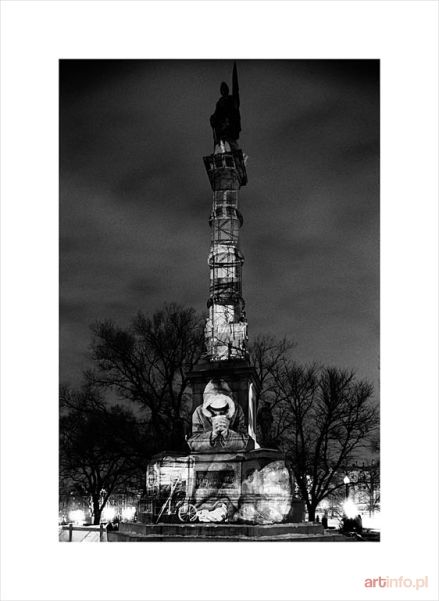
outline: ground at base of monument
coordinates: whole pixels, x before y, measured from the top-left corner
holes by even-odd
[[[234,524],[167,524],[163,523],[155,524],[121,523],[119,531],[108,533],[108,542],[131,542],[164,541],[174,542],[178,541],[203,542],[209,541],[216,542],[228,542],[281,541],[350,542],[354,541],[338,533],[325,531],[320,524],[306,523],[288,523],[268,525]]]
[[[108,542],[356,542],[355,539],[346,537],[340,534],[332,534],[334,533],[309,535],[305,534],[287,534],[268,536],[259,536],[255,537],[249,536],[236,536],[236,535],[212,537],[183,535],[142,535],[131,533],[123,533],[115,532],[108,535]]]

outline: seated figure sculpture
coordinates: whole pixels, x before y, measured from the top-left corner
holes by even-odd
[[[203,393],[203,404],[196,408],[192,417],[192,435],[187,442],[192,452],[231,452],[242,451],[250,448],[251,441],[247,432],[247,428],[243,411],[241,407],[233,401],[231,389],[224,380],[210,380]]]

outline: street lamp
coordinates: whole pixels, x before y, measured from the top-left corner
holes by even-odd
[[[343,480],[343,481],[345,485],[345,495],[346,501],[349,497],[349,488],[350,480],[348,476],[349,475],[346,475]]]

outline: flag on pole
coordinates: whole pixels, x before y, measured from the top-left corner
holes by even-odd
[[[234,99],[235,108],[239,109],[240,103],[239,96],[239,92],[238,77],[236,61],[234,61],[232,80],[232,95]]]

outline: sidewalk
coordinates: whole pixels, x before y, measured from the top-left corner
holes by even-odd
[[[73,526],[72,535],[72,540],[69,541],[70,532],[68,526],[60,526],[59,535],[59,542],[83,542],[92,543],[107,542],[107,535],[105,527],[103,530],[103,540],[100,541],[100,525],[91,525],[89,526]]]

